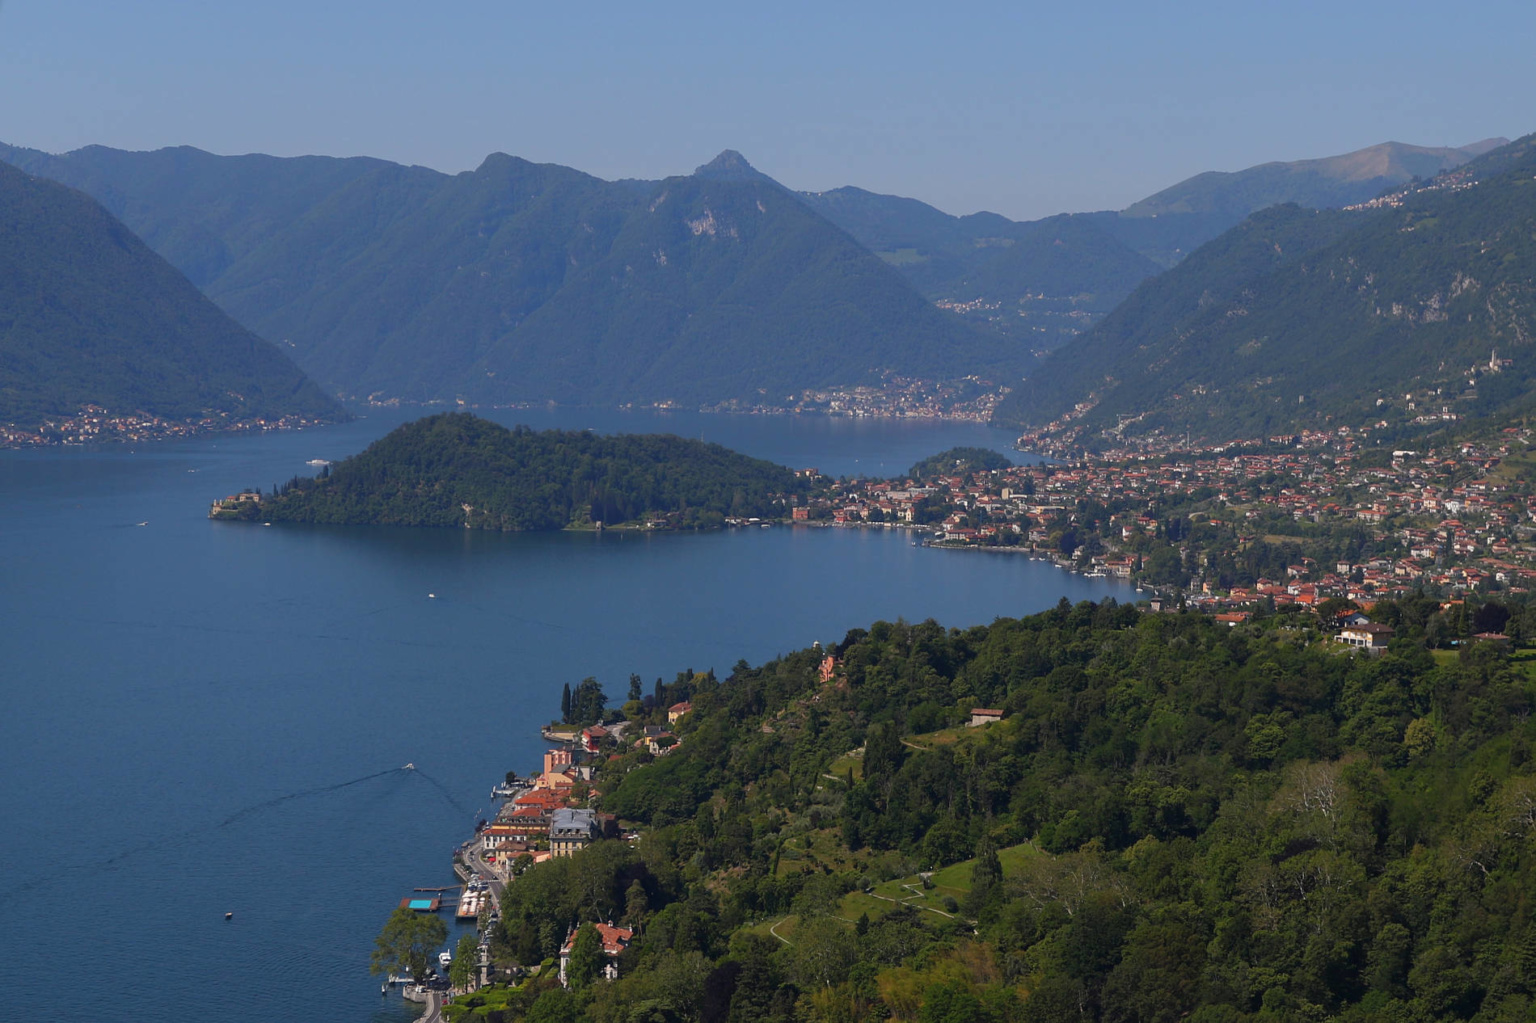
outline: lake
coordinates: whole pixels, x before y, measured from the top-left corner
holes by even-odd
[[[765,659],[885,617],[966,625],[1040,610],[1059,600],[1131,595],[1123,585],[1069,575],[1024,557],[915,548],[902,531],[778,527],[693,535],[495,534],[448,530],[275,527],[207,520],[213,497],[311,472],[307,458],[341,459],[419,412],[369,410],[366,419],[327,429],[138,446],[0,453],[0,832],[1,913],[12,967],[3,1015],[125,1021],[202,1016],[227,1021],[408,1019],[412,1014],[366,973],[373,937],[393,907],[414,888],[451,884],[450,859],[506,771],[538,768],[538,724],[558,714],[560,685],[592,675],[621,697],[630,671],[647,679]],[[978,424],[540,409],[489,414],[506,423],[702,436],[759,457],[830,473],[896,474],[926,455],[963,443],[1007,450],[1011,437]]]

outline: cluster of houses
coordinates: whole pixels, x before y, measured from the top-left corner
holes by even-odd
[[[616,818],[584,807],[585,803],[601,793],[591,787],[598,757],[618,757],[622,748],[642,747],[653,756],[665,756],[678,747],[679,738],[670,728],[693,708],[686,700],[668,708],[668,726],[653,725],[636,728],[629,721],[594,725],[561,735],[562,743],[545,751],[541,771],[503,802],[494,818],[481,825],[478,834],[481,857],[505,880],[509,880],[518,857],[528,855],[537,863],[553,857],[570,856],[598,839],[618,836]]]
[[[1372,554],[1357,561],[1293,567],[1284,580],[1264,580],[1231,598],[1234,603],[1268,597],[1279,603],[1314,603],[1336,596],[1363,601],[1429,587],[1445,593],[1528,586],[1536,576],[1536,494],[1500,468],[1509,456],[1529,449],[1532,430],[1508,428],[1495,441],[1424,453],[1405,450],[1365,458],[1359,448],[1296,448],[1252,454],[1214,449],[1151,457],[1095,459],[1064,466],[1032,466],[924,480],[841,481],[817,510],[795,509],[800,518],[830,517],[834,523],[916,522],[938,505],[944,517],[932,523],[938,542],[948,545],[1000,545],[1024,547],[1066,563],[1085,562],[1090,574],[1137,579],[1144,538],[1169,538],[1173,504],[1186,525],[1176,533],[1185,538],[1193,524],[1214,524],[1229,543],[1261,537],[1285,520],[1369,532]],[[1059,550],[1051,528],[1072,520],[1081,500],[1116,508],[1098,552]],[[1211,597],[1214,586],[1197,575],[1196,588]],[[1190,555],[1191,542],[1181,539],[1180,558]]]

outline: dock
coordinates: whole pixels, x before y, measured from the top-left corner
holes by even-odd
[[[481,909],[489,904],[489,889],[484,887],[472,887],[465,890],[459,901],[455,916],[457,920],[472,922],[478,920]]]

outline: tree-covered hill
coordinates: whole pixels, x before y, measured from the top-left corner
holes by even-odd
[[[409,422],[313,479],[295,479],[262,503],[240,502],[216,518],[331,524],[457,527],[509,531],[555,530],[601,522],[608,526],[643,521],[662,527],[694,528],[720,525],[725,517],[784,515],[786,500],[808,486],[786,467],[741,455],[720,446],[668,435],[602,435],[578,431],[510,429],[466,413],[449,413]]]
[[[30,429],[45,418],[73,415],[88,403],[122,415],[142,413],[174,420],[225,416],[234,420],[344,417],[344,413],[279,350],[237,324],[101,206],[80,192],[0,163],[0,421]]]
[[[914,464],[908,472],[910,478],[922,480],[940,475],[965,475],[971,473],[998,470],[1014,465],[1006,455],[988,448],[974,447],[956,447],[927,457]]]
[[[727,1021],[947,1020],[988,1023],[1331,1020],[1347,1023],[1526,1020],[1536,999],[1535,724],[1536,690],[1526,664],[1490,643],[1438,660],[1420,645],[1437,603],[1412,599],[1376,609],[1399,629],[1391,653],[1376,659],[1344,653],[1292,614],[1229,628],[1204,616],[1147,614],[1106,601],[963,630],[885,622],[853,631],[835,648],[799,651],[755,668],[741,661],[726,679],[690,671],[625,710],[638,722],[663,719],[672,701],[690,700],[677,748],[658,760],[638,750],[607,761],[594,781],[602,807],[643,826],[638,843],[601,842],[576,856],[530,867],[508,887],[493,948],[523,964],[554,954],[572,921],[613,919],[637,930],[616,982],[579,984],[569,991],[532,979],[508,997],[502,1019],[622,1021],[643,1004],[650,1019]],[[976,705],[1004,710],[1004,721],[981,728],[959,727]],[[460,1019],[487,1020],[470,1002]]]
[[[1084,421],[1093,431],[1137,418],[1132,431],[1160,429],[1216,440],[1264,436],[1331,424],[1403,426],[1427,415],[1477,416],[1519,407],[1536,376],[1531,346],[1536,317],[1536,142],[1530,136],[1371,209],[1326,213],[1280,208],[1263,211],[1199,251],[1174,270],[1146,284],[1100,325],[1056,353],[997,410],[999,423],[1040,425],[1091,396],[1099,402]]]

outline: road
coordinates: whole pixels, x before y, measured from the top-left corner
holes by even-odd
[[[473,838],[461,848],[462,860],[467,868],[489,883],[495,902],[499,907],[505,884],[494,871],[482,858],[478,838]]]

